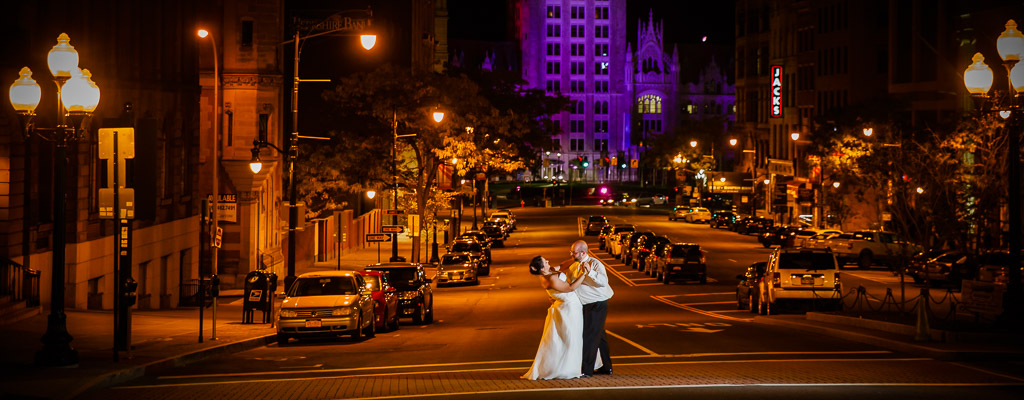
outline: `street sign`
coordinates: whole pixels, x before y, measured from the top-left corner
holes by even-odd
[[[369,233],[365,235],[366,242],[388,242],[391,240],[391,236],[387,234],[377,233]]]
[[[402,225],[383,225],[381,231],[385,233],[400,233],[404,232],[404,226]]]
[[[405,210],[397,209],[386,209],[388,210],[383,210],[385,211],[385,215],[405,215]]]

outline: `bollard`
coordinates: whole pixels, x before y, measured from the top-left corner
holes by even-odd
[[[917,317],[915,341],[930,341],[931,337],[929,332],[930,330],[928,319],[928,314],[926,309],[928,305],[928,288],[922,288],[917,307]]]

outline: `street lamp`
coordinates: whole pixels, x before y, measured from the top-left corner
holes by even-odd
[[[31,135],[35,134],[55,144],[54,163],[53,236],[51,283],[51,309],[47,321],[47,329],[42,338],[43,348],[36,353],[35,359],[38,364],[56,366],[74,365],[78,363],[78,353],[70,345],[72,338],[66,327],[66,316],[64,312],[66,244],[67,150],[68,144],[77,140],[86,120],[91,117],[99,102],[100,90],[92,80],[89,71],[78,67],[78,53],[70,43],[70,37],[63,32],[57,39],[58,43],[49,52],[47,62],[57,88],[57,122],[54,128],[38,128],[33,121],[41,96],[41,89],[32,76],[31,70],[26,66],[19,73],[20,77],[11,85],[9,93],[10,101],[24,127],[24,140],[28,140]]]
[[[979,52],[972,57],[973,63],[964,71],[964,84],[971,95],[981,101],[985,111],[998,111],[1001,117],[1008,120],[1007,132],[1008,136],[1008,167],[1007,177],[1009,230],[1007,236],[1010,259],[1015,261],[1008,268],[1007,298],[1005,302],[1009,316],[1007,320],[1019,322],[1021,291],[1021,269],[1014,263],[1021,257],[1021,224],[1020,145],[1021,115],[1024,110],[1019,92],[1024,91],[1024,70],[1017,65],[1024,54],[1024,37],[1018,29],[1015,21],[1011,19],[1005,25],[1005,29],[996,40],[997,49],[1007,73],[1007,91],[997,90],[989,94],[993,81],[993,72],[984,62],[984,56]]]
[[[215,244],[216,231],[219,226],[218,215],[219,189],[218,169],[219,165],[219,135],[220,117],[219,87],[220,83],[219,64],[216,42],[211,32],[205,29],[199,29],[196,34],[201,38],[209,38],[212,49],[214,68],[214,93],[212,119],[213,133],[211,142],[212,154],[210,165],[212,169],[211,177],[212,181],[210,207],[211,205],[209,239],[211,259],[210,263],[212,276],[218,275],[218,248]],[[216,340],[216,299],[212,303],[212,314],[213,322],[211,335]],[[203,290],[203,279],[200,273],[200,290]]]
[[[398,184],[397,167],[397,142],[399,138],[412,137],[418,136],[415,134],[398,135],[397,130],[398,123],[397,120],[397,109],[393,107],[393,122],[392,120],[393,134],[392,163],[393,191],[393,206],[396,211],[398,208],[398,192],[399,188]],[[389,260],[391,262],[398,262],[405,260],[398,256],[397,242],[398,237],[397,233],[392,233],[392,255]],[[432,115],[435,122],[440,123],[444,117],[444,113],[436,108]],[[392,224],[397,226],[398,222],[398,217],[397,213],[393,215]]]
[[[288,290],[295,279],[296,249],[296,232],[298,223],[297,186],[295,182],[295,161],[298,156],[298,139],[316,139],[325,140],[329,138],[310,136],[300,136],[298,129],[298,102],[299,82],[324,82],[330,80],[322,79],[299,79],[299,63],[303,41],[311,38],[354,29],[349,25],[343,23],[340,27],[302,36],[297,25],[293,39],[280,44],[292,43],[294,47],[291,104],[292,129],[289,136],[288,151],[286,152],[267,141],[254,140],[253,157],[249,167],[255,173],[262,169],[259,160],[259,150],[263,147],[270,147],[286,157],[287,163],[289,194],[289,210],[287,272],[284,288]],[[372,9],[343,10],[335,13],[310,28],[309,32],[314,31],[339,14],[356,12],[365,14],[368,18],[372,17]],[[366,50],[372,49],[376,41],[376,36],[371,34],[359,34],[362,47]]]

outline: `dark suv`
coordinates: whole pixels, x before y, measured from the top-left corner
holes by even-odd
[[[763,217],[751,217],[744,219],[741,224],[737,224],[736,231],[738,233],[747,235],[752,234],[759,234],[767,231],[774,226],[774,221],[771,219]]]
[[[399,313],[401,317],[411,317],[413,322],[417,324],[424,323],[428,324],[433,322],[433,312],[431,279],[426,278],[425,269],[421,263],[404,263],[394,262],[370,265],[364,268],[365,271],[380,271],[386,273],[389,281],[397,290]]]
[[[713,213],[709,222],[709,226],[712,228],[719,228],[724,227],[728,229],[736,222],[736,216],[733,212],[727,211],[719,211]]]
[[[691,278],[705,284],[707,279],[706,272],[705,252],[701,248],[699,244],[693,243],[676,243],[663,247],[662,253],[657,262],[653,265],[655,276],[667,284],[674,278]]]
[[[598,235],[603,227],[608,224],[607,218],[602,215],[593,215],[588,218],[585,228],[584,234],[587,236]]]
[[[666,237],[660,237],[651,235],[641,239],[634,248],[631,255],[631,266],[640,271],[646,271],[649,267],[647,260],[650,255],[654,252],[656,247],[660,244],[671,243]]]

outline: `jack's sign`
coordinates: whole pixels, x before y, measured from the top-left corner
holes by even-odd
[[[782,106],[781,102],[782,94],[782,66],[774,65],[770,67],[771,79],[771,104],[770,117],[774,118],[778,118],[782,117]]]

